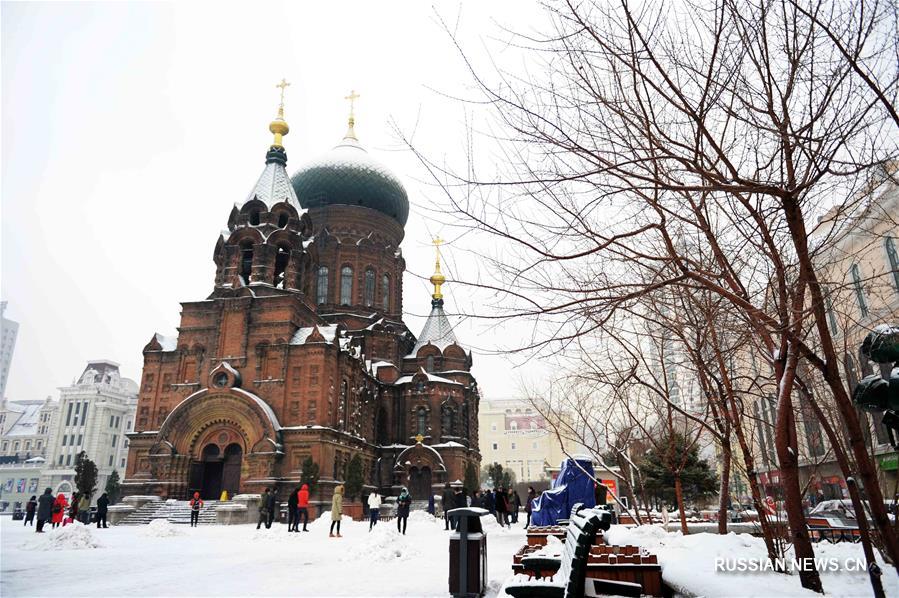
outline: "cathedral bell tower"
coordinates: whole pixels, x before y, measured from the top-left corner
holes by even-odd
[[[264,170],[244,202],[235,204],[228,219],[227,229],[221,232],[213,256],[216,267],[215,289],[212,297],[245,295],[251,292],[256,296],[299,292],[303,290],[308,267],[304,243],[312,234],[312,225],[306,212],[301,206],[286,171],[287,157],[282,138],[289,133],[289,127],[284,118],[284,89],[290,84],[283,80],[278,86],[281,90],[281,99],[277,116],[268,126],[275,139],[266,154]]]

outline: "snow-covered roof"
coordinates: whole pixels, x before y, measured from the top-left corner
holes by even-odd
[[[176,336],[172,337],[163,335],[159,333],[155,333],[155,338],[162,348],[162,351],[172,351],[176,350],[177,346],[178,337]]]
[[[414,357],[420,348],[430,343],[442,351],[447,347],[453,344],[458,344],[451,324],[443,309],[442,301],[434,301],[432,304],[432,309],[412,351],[407,357]]]
[[[288,203],[300,213],[304,211],[301,207],[284,165],[271,159],[266,163],[265,167],[256,184],[247,197],[245,203],[257,199],[262,202],[270,209],[278,203]]]
[[[25,436],[31,436],[37,434],[37,427],[39,419],[39,413],[44,403],[36,401],[30,401],[26,403],[17,403],[10,402],[7,404],[9,409],[13,411],[12,406],[15,405],[15,411],[21,412],[21,414],[5,436],[12,436],[16,437]]]
[[[416,375],[419,373],[426,375],[429,382],[436,382],[464,386],[463,384],[449,379],[434,375],[425,371],[422,367]],[[410,383],[415,375],[407,375],[398,379],[394,384],[398,385]]]
[[[317,328],[319,333],[323,336],[328,343],[333,343],[337,333],[338,324],[333,324],[331,325],[316,326],[299,328],[290,340],[289,344],[294,345],[298,345],[305,344],[308,338],[312,335],[313,330]]]
[[[437,448],[465,448],[463,444],[453,441],[448,441],[448,442],[429,445]]]

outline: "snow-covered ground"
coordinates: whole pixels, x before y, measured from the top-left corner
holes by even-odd
[[[309,533],[286,533],[286,525],[274,524],[270,530],[256,530],[254,525],[192,527],[159,522],[146,526],[123,526],[100,530],[75,524],[40,535],[5,516],[0,519],[0,596],[28,596],[105,597],[118,596],[448,596],[448,535],[442,521],[417,511],[410,518],[406,537],[398,534],[394,522],[382,523],[369,534],[367,522],[342,521],[342,538],[328,538],[329,513],[309,525]],[[494,521],[483,518],[487,532],[489,595],[494,595],[511,573],[512,554],[526,542],[522,523],[510,530],[498,527]]]

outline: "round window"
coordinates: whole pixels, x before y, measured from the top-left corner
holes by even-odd
[[[220,372],[214,375],[213,382],[213,386],[220,388],[226,387],[228,384],[228,375],[224,372]]]

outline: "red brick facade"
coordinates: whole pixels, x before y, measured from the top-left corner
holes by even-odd
[[[347,464],[356,453],[362,458],[366,486],[393,495],[406,484],[420,500],[449,481],[463,479],[467,464],[480,468],[477,437],[478,389],[471,373],[471,355],[454,343],[441,349],[428,343],[409,356],[417,341],[402,320],[402,276],[405,265],[399,246],[405,233],[398,221],[370,208],[338,204],[301,212],[288,201],[273,205],[253,199],[232,211],[227,229],[216,243],[214,290],[207,300],[183,303],[177,341],[155,335],[144,349],[144,367],[124,486],[127,493],[183,498],[197,489],[216,499],[223,488],[231,494],[260,492],[264,487],[275,487],[282,498],[297,485],[304,459],[309,455],[321,467],[316,501],[329,501],[333,487],[344,480]],[[419,445],[414,438],[420,431],[425,439]]]

